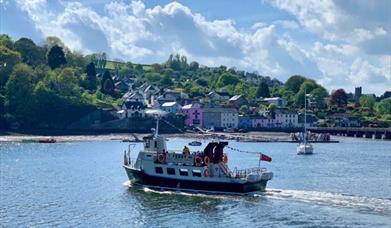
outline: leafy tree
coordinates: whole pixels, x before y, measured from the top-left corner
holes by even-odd
[[[79,92],[78,82],[76,77],[72,68],[66,67],[68,68],[61,69],[61,71],[54,71],[50,73],[52,74],[48,74],[47,79],[50,88],[57,94],[61,96],[76,96],[80,95]]]
[[[65,54],[64,53],[63,48],[57,45],[54,45],[50,50],[48,54],[48,65],[52,68],[50,69],[55,69],[64,64],[66,64]]]
[[[257,90],[256,95],[259,99],[261,97],[263,98],[270,97],[270,94],[269,87],[265,79],[262,79],[259,85]]]
[[[315,102],[316,106],[319,108],[324,108],[326,104],[325,100],[328,95],[328,94],[327,90],[322,87],[319,87],[311,91],[310,96],[310,98],[311,102]]]
[[[6,97],[5,100],[5,104],[7,112],[14,116],[23,127],[30,127],[33,120],[35,116],[30,112],[33,110],[33,86],[32,82],[34,75],[34,71],[27,65],[22,63],[16,65],[13,70],[6,84],[5,89],[5,93]]]
[[[338,89],[335,91],[333,91],[330,97],[330,105],[336,105],[338,107],[346,107],[347,103],[347,96],[346,92],[342,89]]]
[[[95,66],[93,62],[91,62],[87,65],[86,69],[87,79],[87,89],[92,90],[96,90],[96,86],[97,82],[96,77],[96,71]]]
[[[145,74],[145,78],[150,82],[157,83],[161,81],[162,77],[162,75],[158,73],[150,72]]]
[[[285,86],[288,89],[294,92],[295,93],[299,92],[301,85],[307,79],[304,77],[299,75],[296,75],[292,76],[286,81]]]
[[[249,111],[249,107],[246,105],[242,105],[239,110],[240,113],[243,114],[247,114]]]
[[[371,111],[373,111],[374,106],[376,102],[376,99],[372,96],[365,95],[360,98],[360,103],[362,107],[366,107],[367,108]]]
[[[376,102],[375,109],[377,113],[377,114],[384,115],[391,115],[391,98],[386,98],[388,99],[384,99],[377,103]]]
[[[200,78],[196,80],[196,83],[201,86],[206,87],[208,86],[208,81],[204,79]]]
[[[65,47],[64,43],[57,37],[55,36],[50,36],[46,37],[46,38],[44,42],[44,48],[45,46],[46,50],[50,50],[52,47],[56,45],[61,47]]]
[[[103,53],[97,53],[92,55],[92,62],[95,64],[96,68],[101,70],[105,68],[106,66],[107,61],[107,57],[106,53],[102,52]]]
[[[110,72],[106,70],[102,78],[101,91],[102,93],[107,94],[108,94],[112,95],[114,92],[114,83],[111,76]]]
[[[1,34],[0,37],[0,46],[4,46],[10,49],[14,48],[13,47],[13,42],[11,38],[7,35],[5,34]]]
[[[161,79],[160,81],[160,85],[164,87],[171,87],[173,85],[173,81],[171,79],[168,75],[164,75]]]
[[[22,60],[25,63],[31,66],[36,66],[40,64],[44,64],[45,62],[45,51],[42,47],[36,46],[34,42],[30,39],[24,38],[22,38],[17,41],[14,44],[15,49],[21,54]]]
[[[232,74],[225,72],[219,77],[217,82],[217,86],[222,87],[229,85],[234,85],[240,81],[238,77]]]
[[[2,45],[0,45],[0,87],[4,85],[8,79],[9,75],[11,72],[14,66],[15,65],[21,61],[21,57],[19,53],[8,48]]]
[[[313,80],[306,79],[301,85],[299,91],[295,96],[295,100],[294,102],[297,107],[301,107],[304,106],[304,98],[305,94],[309,94],[314,90],[318,88],[320,88],[324,89],[324,88],[320,86]]]
[[[189,66],[189,70],[193,71],[197,71],[199,67],[199,63],[195,61],[194,61],[192,62],[191,62]]]

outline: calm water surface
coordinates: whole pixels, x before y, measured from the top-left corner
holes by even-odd
[[[391,227],[391,142],[341,138],[342,142],[338,144],[314,144],[315,154],[311,156],[296,156],[296,145],[284,143],[244,143],[230,142],[230,146],[250,151],[260,151],[273,157],[273,163],[263,163],[268,169],[274,172],[274,179],[268,183],[268,192],[246,196],[212,196],[197,194],[158,192],[147,189],[138,189],[128,186],[125,172],[121,166],[123,161],[123,152],[129,144],[117,141],[60,143],[56,144],[30,144],[8,143],[0,144],[0,227],[31,227],[50,226],[73,227],[77,226],[88,227],[206,227],[282,227],[286,226],[305,227]],[[237,153],[228,149],[230,168],[239,168],[254,167],[258,165],[258,155]],[[169,139],[168,146],[172,149],[181,149],[188,140],[180,139]],[[139,143],[134,150],[142,148]]]

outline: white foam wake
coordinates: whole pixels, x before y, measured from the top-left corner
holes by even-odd
[[[257,195],[260,196],[264,196],[268,198],[279,199],[291,199],[311,203],[322,204],[353,208],[358,208],[376,212],[385,213],[391,215],[391,199],[385,199],[366,197],[346,195],[345,194],[325,192],[310,191],[294,190],[272,189],[268,189],[267,192]]]

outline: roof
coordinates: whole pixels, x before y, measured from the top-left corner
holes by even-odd
[[[235,101],[243,97],[241,96],[243,95],[236,95],[232,97],[228,100],[231,101]]]
[[[124,106],[128,109],[144,109],[145,107],[143,103],[138,101],[132,101],[128,100],[124,102],[123,105],[126,105]]]
[[[179,104],[176,102],[166,102],[162,104],[162,107],[171,107]]]
[[[273,97],[269,98],[265,98],[262,100],[267,101],[273,101],[282,99],[284,98],[278,97]]]

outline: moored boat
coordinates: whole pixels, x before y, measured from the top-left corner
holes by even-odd
[[[264,168],[259,167],[248,169],[231,171],[228,166],[228,157],[223,150],[229,143],[225,141],[210,142],[203,151],[190,153],[188,150],[180,152],[171,151],[167,150],[166,143],[166,139],[158,134],[158,124],[154,134],[143,138],[144,142],[144,149],[138,153],[137,159],[133,160],[130,155],[130,149],[124,153],[124,167],[131,183],[165,189],[175,189],[185,191],[199,191],[237,193],[242,193],[258,191],[264,191],[266,187],[267,182],[272,179],[273,173],[268,171]],[[262,155],[261,159],[271,161],[270,156]]]
[[[188,144],[191,146],[200,146],[203,144],[201,142],[197,141],[193,141]]]

